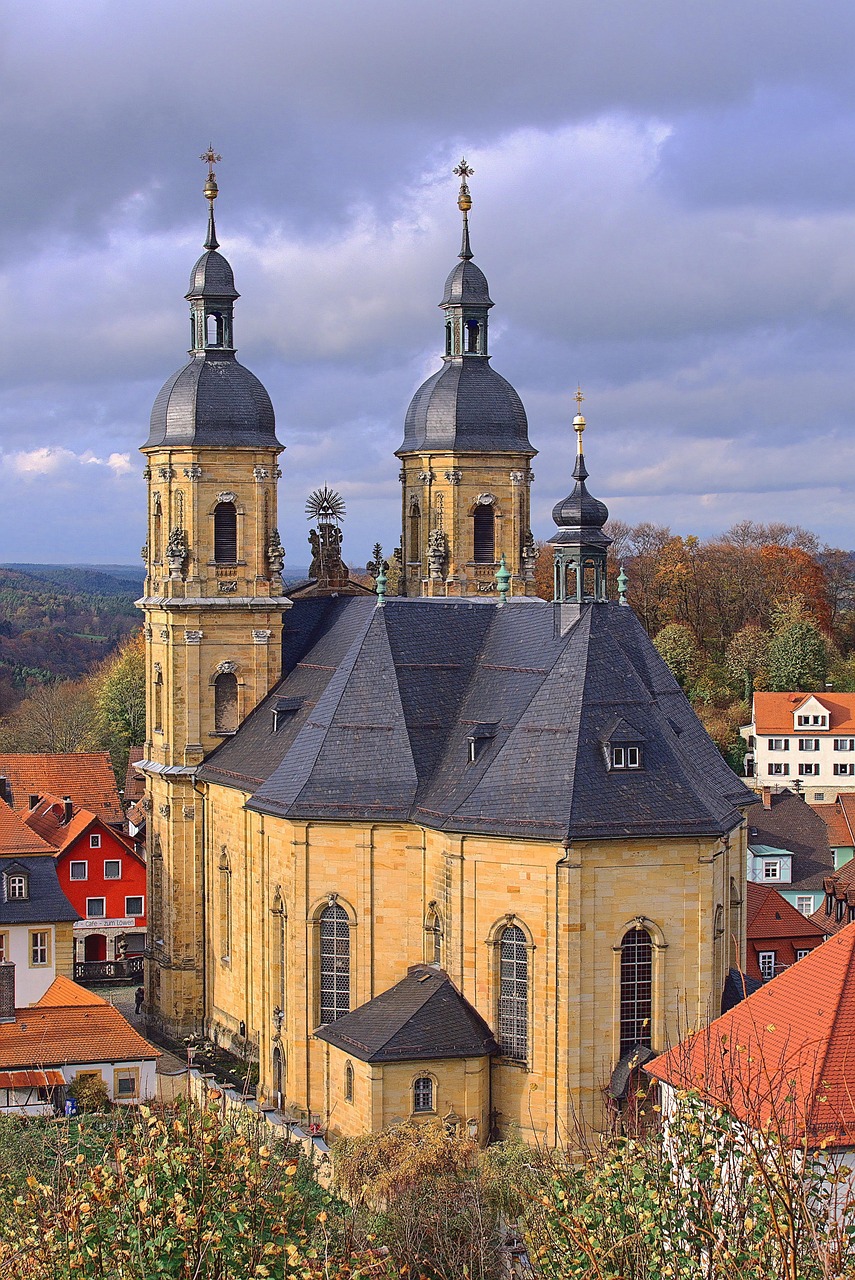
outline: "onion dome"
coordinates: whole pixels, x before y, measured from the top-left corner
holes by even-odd
[[[464,159],[454,171],[461,179],[458,204],[463,216],[462,243],[458,261],[446,280],[441,307],[445,313],[445,352],[443,366],[416,391],[406,414],[403,443],[396,452],[399,457],[409,453],[444,452],[510,453],[532,456],[537,452],[529,442],[526,414],[518,393],[508,382],[491,368],[488,350],[488,312],[493,305],[485,275],[472,260],[468,220],[472,200],[466,180],[473,172]]]
[[[585,482],[589,475],[585,462],[582,447],[582,436],[586,423],[580,411],[573,420],[573,427],[577,434],[577,457],[573,472],[576,483],[572,492],[556,504],[551,513],[559,532],[549,540],[553,544],[578,541],[580,533],[584,533],[586,542],[601,542],[606,546],[611,542],[601,531],[608,518],[609,513],[607,506],[588,492]],[[577,392],[577,399],[581,402],[581,392]]]
[[[166,381],[157,397],[152,412],[149,438],[144,448],[183,446],[247,447],[251,448],[280,447],[275,434],[275,416],[269,395],[260,381],[237,361],[233,340],[233,303],[240,296],[235,288],[232,267],[218,250],[213,203],[219,193],[212,165],[218,158],[211,149],[203,158],[210,166],[204,193],[209,202],[208,231],[203,253],[194,266],[186,296],[191,308],[191,361]]]

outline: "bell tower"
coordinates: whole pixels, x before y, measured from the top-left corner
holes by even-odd
[[[584,398],[580,388],[576,392],[577,412],[572,424],[577,440],[577,452],[573,475],[576,483],[571,493],[554,506],[552,516],[558,528],[548,542],[553,548],[554,576],[554,601],[559,604],[581,604],[591,602],[604,602],[607,598],[607,552],[612,540],[602,529],[608,518],[607,506],[588,492],[585,482],[589,475],[585,463],[582,438],[587,423],[580,409]],[[627,603],[622,589],[620,603]]]
[[[176,1038],[202,1026],[203,912],[201,799],[194,789],[196,767],[225,737],[230,736],[281,676],[282,616],[291,603],[282,593],[283,552],[277,528],[278,443],[272,404],[262,384],[236,360],[233,331],[233,305],[238,296],[229,262],[219,253],[213,209],[218,192],[214,166],[220,159],[210,148],[202,158],[209,167],[204,194],[210,205],[204,251],[192,270],[188,294],[191,325],[190,361],[166,382],[155,401],[145,453],[148,496],[148,534],[144,599],[147,682],[147,738],[142,768],[147,776],[149,847],[149,962],[147,1004],[154,1021]]]
[[[406,595],[455,596],[497,593],[496,575],[503,555],[510,575],[508,590],[515,595],[534,595],[534,545],[530,525],[531,460],[536,451],[529,442],[526,414],[517,392],[489,365],[488,316],[493,305],[486,277],[473,261],[468,218],[472,201],[467,179],[474,173],[463,158],[453,172],[460,178],[458,204],[463,220],[460,259],[447,278],[441,307],[445,315],[443,367],[417,390],[406,415],[403,443],[396,453],[401,460],[403,582]]]

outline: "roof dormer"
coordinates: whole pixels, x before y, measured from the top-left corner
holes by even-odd
[[[798,731],[812,730],[821,731],[830,729],[830,712],[828,707],[814,695],[809,695],[795,707],[793,714],[793,728]]]

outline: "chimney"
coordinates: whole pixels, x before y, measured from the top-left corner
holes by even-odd
[[[771,810],[772,806],[772,790],[770,786],[764,786],[761,791],[763,807],[767,810]]]
[[[70,796],[65,796],[63,799],[63,816],[62,821],[65,825],[69,824],[73,816],[73,804]]]
[[[37,794],[30,794],[28,797],[28,806],[30,810],[35,809],[38,805],[40,801],[40,796]]]
[[[0,961],[0,1024],[15,1022],[15,964],[9,961]]]

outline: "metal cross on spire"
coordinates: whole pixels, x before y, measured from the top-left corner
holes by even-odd
[[[453,169],[453,174],[461,179],[458,200],[458,206],[463,215],[463,233],[461,250],[459,257],[466,261],[471,260],[472,254],[469,240],[468,221],[468,213],[472,206],[472,200],[468,185],[467,178],[473,175],[474,171],[467,163],[466,158],[462,157],[460,163]]]
[[[214,169],[214,165],[220,162],[222,157],[214,151],[211,143],[207,151],[200,156],[201,161],[208,165],[208,175],[203,191],[204,196],[209,202],[208,234],[203,246],[209,250],[216,250],[219,246],[216,236],[214,217],[214,201],[218,195],[218,189]]]
[[[209,166],[209,172],[208,176],[211,178],[215,177],[213,166],[222,161],[222,156],[214,152],[212,144],[209,144],[207,151],[200,156],[200,159]]]

